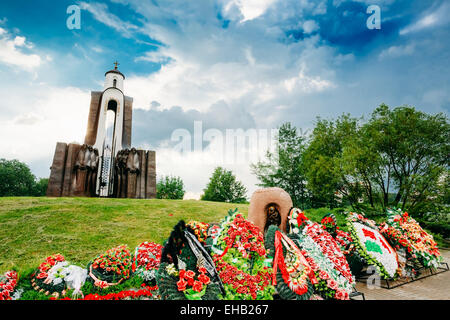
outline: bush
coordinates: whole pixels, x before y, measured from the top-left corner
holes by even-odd
[[[166,176],[159,180],[156,187],[157,191],[156,197],[159,199],[183,199],[185,193],[184,186],[182,179],[179,177]]]
[[[48,183],[49,179],[47,178],[41,178],[34,184],[32,196],[45,196],[47,191]]]
[[[30,196],[34,195],[36,179],[27,165],[17,160],[12,160],[0,159],[0,196]]]
[[[229,171],[221,167],[217,167],[214,171],[207,186],[204,190],[204,194],[202,195],[201,200],[212,201],[224,202],[239,203],[244,203],[246,200],[246,193],[247,191],[242,182],[238,181],[231,171]]]

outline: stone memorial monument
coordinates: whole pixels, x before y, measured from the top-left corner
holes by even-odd
[[[68,196],[134,198],[156,198],[156,172],[155,151],[140,150],[131,147],[132,119],[132,98],[124,95],[123,90],[123,83],[126,77],[117,69],[119,63],[115,62],[115,69],[105,72],[104,91],[92,91],[86,136],[83,144],[57,142],[52,165],[47,192],[47,196],[55,197]]]
[[[286,232],[287,219],[291,208],[293,207],[293,203],[289,194],[281,188],[275,187],[271,188],[258,189],[254,192],[251,198],[248,213],[248,220],[257,226],[264,234],[271,224],[277,225],[282,231]]]

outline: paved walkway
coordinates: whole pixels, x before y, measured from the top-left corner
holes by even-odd
[[[450,300],[450,271],[448,271],[443,273],[402,285],[402,286],[392,289],[377,288],[369,289],[365,283],[357,283],[356,288],[358,291],[364,293],[366,300]],[[445,261],[450,265],[450,250],[443,250],[442,248],[441,253]],[[383,281],[382,284],[386,282]]]

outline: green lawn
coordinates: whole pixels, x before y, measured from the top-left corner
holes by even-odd
[[[229,209],[237,208],[247,216],[248,204],[232,204],[190,200],[159,200],[83,198],[9,197],[0,199],[0,274],[13,267],[21,271],[36,267],[49,255],[55,253],[62,253],[69,262],[84,265],[98,254],[112,247],[122,244],[126,244],[133,249],[140,243],[144,241],[153,241],[161,243],[168,237],[173,226],[181,219],[208,222],[220,221],[227,213]]]

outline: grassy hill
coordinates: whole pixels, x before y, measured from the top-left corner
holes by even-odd
[[[127,244],[132,250],[140,243],[144,241],[153,241],[161,243],[168,237],[173,227],[180,219],[207,222],[219,222],[227,213],[229,209],[238,208],[243,214],[247,215],[248,205],[232,204],[190,200],[161,200],[85,198],[8,197],[0,199],[0,274],[13,267],[21,271],[37,267],[49,254],[60,253],[64,255],[68,261],[83,265],[98,254],[112,247],[122,244]]]

